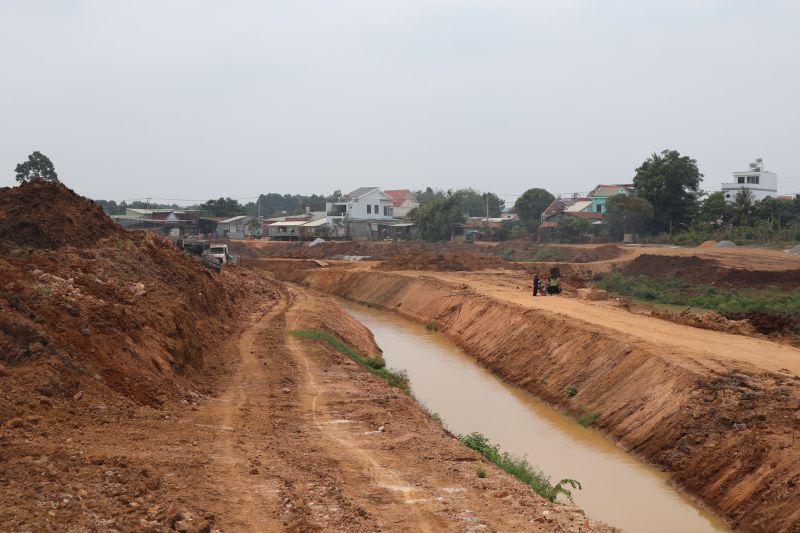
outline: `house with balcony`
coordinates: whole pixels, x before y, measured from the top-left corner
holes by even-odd
[[[736,198],[736,194],[743,188],[748,188],[752,193],[755,201],[764,200],[767,196],[778,197],[777,190],[777,175],[766,171],[764,167],[764,163],[762,158],[758,158],[749,164],[749,170],[742,172],[733,172],[733,181],[730,183],[723,183],[721,188],[724,194],[725,200],[729,202],[734,202]]]
[[[384,192],[378,187],[361,187],[341,196],[334,202],[326,202],[326,224],[331,227],[346,220],[368,220],[373,221],[392,220],[392,206],[393,198]]]

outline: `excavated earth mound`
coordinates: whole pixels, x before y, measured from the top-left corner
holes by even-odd
[[[389,261],[384,261],[372,269],[386,271],[409,270],[452,271],[470,271],[494,269],[524,269],[522,267],[496,256],[484,254],[418,252],[408,255],[399,256]]]
[[[494,244],[471,244],[450,242],[438,243],[429,243],[421,241],[403,242],[376,242],[328,241],[309,248],[308,242],[282,242],[227,240],[225,242],[234,252],[247,259],[268,258],[319,259],[329,259],[335,256],[368,256],[370,260],[382,261],[389,260],[418,251],[424,251],[442,253],[446,252],[461,253],[489,253],[497,249]]]
[[[561,261],[573,263],[584,263],[611,260],[631,253],[618,245],[608,244],[592,248],[582,248],[560,247],[562,257]]]
[[[20,247],[55,249],[71,246],[79,248],[92,246],[100,239],[124,235],[125,231],[112,221],[97,204],[77,194],[62,184],[39,180],[27,181],[16,188],[0,188],[0,236]]]
[[[758,311],[750,311],[742,313],[721,312],[720,314],[730,320],[734,320],[739,321],[746,320],[755,328],[756,332],[765,335],[779,337],[791,337],[796,338],[800,333],[800,316],[776,313],[766,313]]]
[[[665,256],[646,254],[642,254],[632,261],[626,269],[626,276],[636,276],[645,275],[649,277],[657,277],[671,274],[677,277],[681,277],[696,285],[705,284],[715,284],[716,287],[724,289],[767,288],[775,286],[785,290],[790,290],[800,286],[800,270],[772,271],[762,271],[738,269],[729,269],[722,266],[717,260],[700,258],[696,256]]]

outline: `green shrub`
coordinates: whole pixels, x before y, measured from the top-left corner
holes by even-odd
[[[570,385],[565,388],[564,392],[569,396],[573,396],[577,394],[578,393],[578,389],[575,385]]]
[[[371,302],[366,302],[366,307],[371,308],[372,306]]]
[[[489,476],[488,472],[483,466],[480,460],[479,459],[477,467],[476,468],[476,476],[479,478],[485,478]]]
[[[550,262],[559,261],[561,258],[561,250],[552,246],[545,245],[537,251],[535,255],[533,256],[532,261],[537,262]]]
[[[582,415],[577,418],[577,423],[582,426],[587,427],[592,424],[598,420],[602,413],[599,411],[589,411]]]
[[[432,331],[438,331],[439,327],[436,323],[432,321],[428,321],[427,323],[426,321],[426,329]]]
[[[499,445],[492,445],[486,437],[480,433],[474,432],[468,435],[458,435],[458,440],[485,457],[493,464],[504,471],[516,477],[528,485],[539,495],[555,503],[558,494],[564,494],[571,499],[571,492],[563,487],[564,484],[569,484],[574,488],[581,488],[580,483],[570,479],[562,479],[555,487],[551,484],[549,476],[545,476],[539,469],[530,465],[526,457],[520,458],[511,455],[507,452],[500,454]]]

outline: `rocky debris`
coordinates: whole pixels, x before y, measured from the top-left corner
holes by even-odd
[[[599,289],[593,288],[585,288],[577,290],[578,297],[581,299],[590,300],[604,300],[608,299],[608,295],[607,291]]]
[[[723,240],[712,246],[712,248],[732,247],[736,247],[737,245],[731,241]]]
[[[739,335],[752,336],[756,335],[756,328],[746,320],[730,320],[721,314],[714,311],[709,311],[703,314],[693,314],[688,306],[683,312],[676,313],[654,309],[651,313],[651,316],[679,324],[685,325],[702,329],[717,331]]]

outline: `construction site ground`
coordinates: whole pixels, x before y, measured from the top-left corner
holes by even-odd
[[[429,250],[393,261],[402,267],[392,271],[392,261],[329,261],[325,268],[309,261],[282,258],[245,261],[251,267],[274,273],[279,278],[381,308],[422,324],[432,320],[447,336],[497,374],[563,411],[586,404],[605,413],[594,426],[646,461],[673,473],[672,482],[727,520],[732,527],[748,531],[787,531],[800,529],[800,458],[794,448],[794,430],[800,427],[800,351],[795,338],[772,338],[758,333],[747,322],[716,318],[713,323],[694,322],[676,313],[650,313],[648,307],[624,300],[589,301],[577,299],[575,289],[594,272],[621,270],[635,264],[655,275],[687,267],[687,274],[713,284],[715,278],[737,281],[752,275],[791,288],[800,267],[800,258],[775,249],[755,247],[727,248],[696,248],[620,247],[612,259],[574,263],[515,263],[506,268],[443,270],[427,267],[442,260]],[[575,281],[560,296],[532,297],[532,272],[546,273],[555,265]],[[593,246],[564,246],[575,256],[591,253]],[[566,385],[575,384],[580,391],[573,399],[563,394]],[[439,255],[468,253],[451,249]]]

